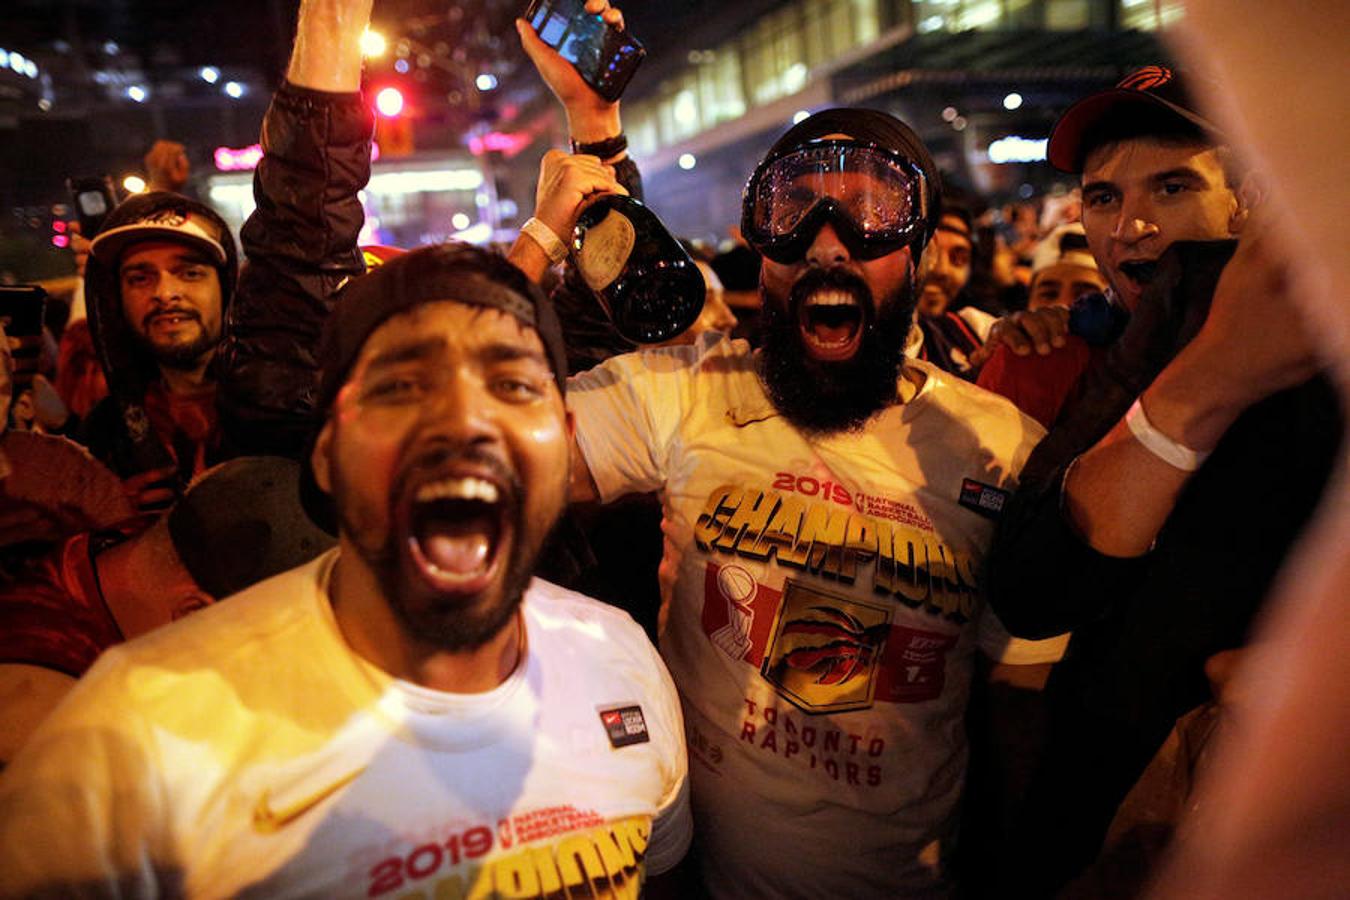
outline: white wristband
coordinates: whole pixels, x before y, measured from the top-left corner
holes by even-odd
[[[1173,467],[1187,472],[1197,470],[1209,455],[1208,451],[1196,451],[1174,440],[1156,429],[1148,419],[1142,407],[1140,400],[1136,399],[1126,415],[1125,420],[1133,435],[1148,451]]]
[[[546,224],[536,218],[532,217],[521,226],[520,231],[535,241],[545,253],[551,263],[556,264],[562,261],[568,254],[567,247],[554,231]]]

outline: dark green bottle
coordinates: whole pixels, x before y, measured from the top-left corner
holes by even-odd
[[[706,290],[704,278],[694,261],[649,208],[637,200],[622,194],[602,194],[583,209],[574,228],[571,252],[573,262],[621,335],[637,343],[658,343],[671,339],[689,328],[700,317]]]

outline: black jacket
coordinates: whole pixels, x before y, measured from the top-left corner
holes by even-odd
[[[374,118],[358,93],[334,94],[285,85],[277,92],[264,119],[261,139],[264,155],[253,177],[257,208],[242,228],[241,237],[247,260],[229,316],[228,336],[217,357],[219,404],[223,428],[230,445],[239,453],[300,457],[322,413],[316,408],[318,349],[323,324],[333,306],[335,294],[346,280],[366,271],[357,238],[365,217],[357,193],[369,182]]]
[[[1343,427],[1337,395],[1324,377],[1276,394],[1245,410],[1183,490],[1149,554],[1129,559],[1101,555],[1077,535],[1062,511],[1062,481],[1072,460],[1098,442],[1203,324],[1217,278],[1233,248],[1228,244],[1175,246],[1161,259],[1157,281],[1104,361],[1084,374],[1079,390],[1029,459],[1001,520],[987,563],[985,582],[989,603],[1012,634],[1032,639],[1074,630],[1068,651],[1046,685],[1050,715],[1048,740],[1017,820],[1009,856],[1023,868],[1013,881],[1026,896],[1047,896],[1093,858],[1112,814],[1181,715],[1211,698],[1203,663],[1214,653],[1242,645],[1278,570],[1316,508],[1336,460]]]

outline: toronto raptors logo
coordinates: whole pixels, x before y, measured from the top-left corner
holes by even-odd
[[[877,667],[891,628],[889,608],[838,596],[789,580],[786,585],[778,625],[762,667],[762,674],[785,697],[805,712],[819,713],[866,708],[873,703]]]
[[[1173,80],[1174,75],[1170,69],[1162,66],[1152,65],[1143,68],[1130,74],[1116,86],[1121,89],[1144,91],[1152,90],[1168,83]]]
[[[153,213],[143,218],[140,224],[149,225],[159,225],[177,228],[182,226],[188,221],[189,215],[186,210],[179,208],[171,208]]]

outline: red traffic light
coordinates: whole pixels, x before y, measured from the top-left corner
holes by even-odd
[[[383,88],[376,94],[375,105],[378,112],[382,115],[392,118],[397,116],[404,110],[404,97],[399,89],[391,86]]]

